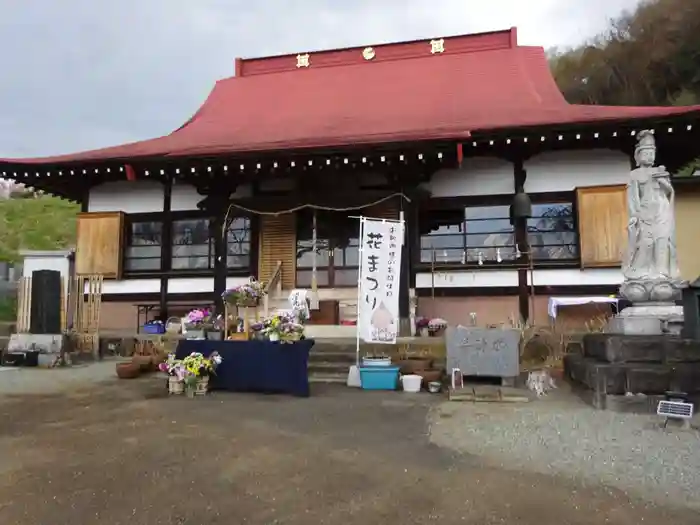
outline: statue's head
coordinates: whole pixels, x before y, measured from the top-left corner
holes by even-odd
[[[650,167],[654,165],[656,149],[653,131],[649,130],[643,130],[638,134],[637,145],[635,149],[635,160],[637,165],[641,167]]]

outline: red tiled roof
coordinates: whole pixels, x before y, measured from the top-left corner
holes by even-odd
[[[310,54],[310,67],[297,68],[297,55],[236,61],[237,76],[220,80],[198,112],[183,126],[169,135],[160,138],[70,155],[12,162],[53,163],[144,157],[231,154],[247,152],[332,147],[439,139],[465,139],[475,132],[532,126],[551,125],[670,116],[700,111],[700,107],[612,107],[571,105],[567,103],[553,80],[543,48],[517,46],[515,30],[447,38],[443,41],[445,52],[432,54],[429,40],[376,46],[374,60],[364,60],[361,47]]]

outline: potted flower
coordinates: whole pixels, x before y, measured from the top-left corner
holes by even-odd
[[[182,360],[182,365],[184,369],[184,384],[188,397],[193,397],[196,395],[206,395],[208,389],[209,377],[214,374],[217,367],[223,360],[218,353],[214,352],[206,359],[201,353],[194,352]]]
[[[434,337],[442,336],[444,332],[447,327],[447,323],[444,319],[438,318],[434,318],[429,321],[428,326],[428,330],[430,335]]]
[[[261,332],[266,336],[269,341],[275,342],[280,340],[283,329],[283,325],[289,321],[285,314],[276,314],[263,320],[263,326]]]
[[[206,338],[209,340],[215,340],[220,341],[225,328],[225,321],[223,315],[218,315],[212,322],[211,328],[206,328]]]
[[[263,321],[260,327],[254,325],[252,330],[261,332],[270,341],[292,342],[300,340],[304,337],[304,327],[302,323],[297,322],[295,315],[288,313],[277,313]]]
[[[251,338],[256,340],[260,340],[264,339],[264,335],[265,335],[263,331],[265,327],[265,321],[257,322],[250,325]]]
[[[165,362],[159,364],[158,369],[168,375],[168,390],[170,394],[174,394],[176,395],[184,393],[184,381],[186,372],[181,360],[177,360],[174,354],[169,354]]]
[[[298,341],[304,338],[304,328],[303,324],[299,323],[294,320],[289,320],[287,317],[287,322],[285,322],[281,325],[280,338],[281,342],[293,342]]]
[[[204,339],[206,331],[213,326],[211,313],[208,309],[196,308],[187,313],[184,319],[184,326],[186,335],[188,339]]]
[[[423,337],[429,337],[429,319],[425,317],[417,317],[415,323],[417,333],[416,335]]]
[[[265,288],[263,283],[252,278],[245,284],[237,286],[227,290],[223,294],[223,298],[229,305],[233,305],[239,307],[253,307],[257,306],[262,298],[266,293]]]

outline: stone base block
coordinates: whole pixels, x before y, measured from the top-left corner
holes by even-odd
[[[667,391],[683,391],[696,398],[700,398],[700,362],[675,364],[647,363],[605,363],[578,355],[567,355],[564,360],[565,375],[571,381],[582,398],[597,408],[608,409],[614,404],[619,411],[646,412],[645,403],[652,403],[654,411],[658,402]]]
[[[60,353],[67,345],[67,337],[63,334],[34,334],[22,333],[12,335],[8,344],[8,351],[28,351],[35,350],[44,353]]]
[[[608,323],[606,333],[615,333],[629,335],[654,335],[669,334],[680,335],[683,324],[683,308],[672,303],[645,303],[647,304],[634,305],[625,309]]]
[[[659,363],[663,364],[682,363],[700,363],[700,340],[687,339],[670,335],[630,335],[603,333],[591,333],[584,336],[582,341],[584,357],[607,363]]]

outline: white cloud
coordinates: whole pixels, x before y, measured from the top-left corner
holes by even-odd
[[[0,0],[0,63],[4,69],[0,87],[0,156],[21,156],[63,153],[151,137],[169,132],[187,119],[199,106],[217,78],[232,75],[234,58],[362,45],[518,27],[520,44],[550,46],[573,45],[603,29],[607,20],[636,5],[638,0],[493,0],[489,2],[470,0],[263,0],[252,2],[240,0],[86,0],[36,1]]]

